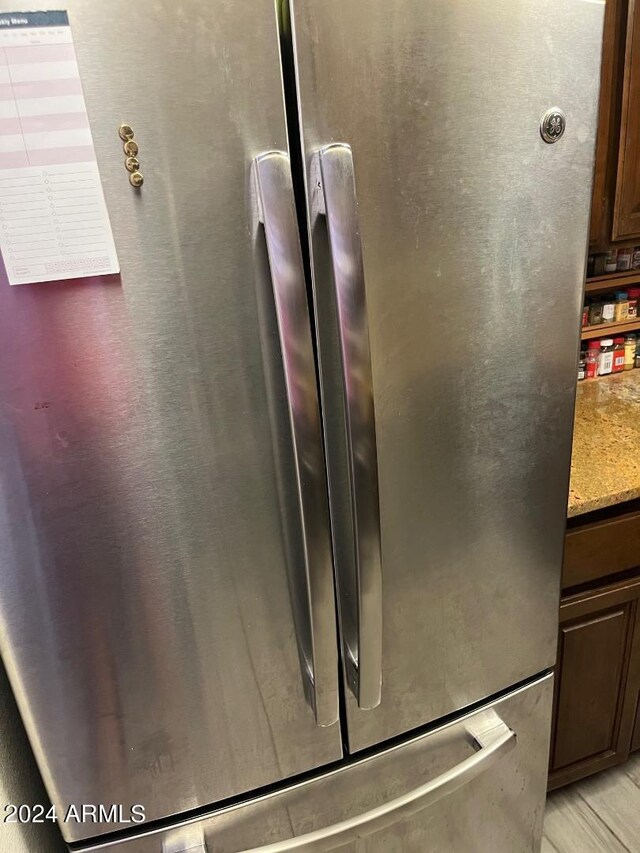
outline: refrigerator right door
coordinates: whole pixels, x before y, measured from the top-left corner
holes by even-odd
[[[555,664],[557,607],[568,485],[577,356],[595,137],[603,7],[597,0],[398,0],[290,0],[291,36],[296,65],[334,539],[346,679],[349,748],[358,750],[479,701]]]

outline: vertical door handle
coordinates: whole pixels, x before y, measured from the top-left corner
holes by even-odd
[[[308,627],[306,643],[310,647],[303,650],[310,697],[318,726],[329,726],[338,720],[338,667],[333,576],[327,490],[314,356],[303,264],[298,229],[289,159],[285,153],[272,151],[254,158],[254,170],[258,216],[263,225],[271,277],[284,372],[295,465],[304,550],[307,597],[307,613],[302,615]]]
[[[387,828],[402,820],[406,820],[453,793],[489,769],[493,764],[511,751],[516,745],[516,735],[493,710],[487,710],[454,727],[463,730],[465,738],[470,742],[476,752],[433,779],[402,795],[370,810],[328,827],[290,839],[243,851],[243,853],[288,853],[295,850],[304,852],[332,850]]]
[[[362,252],[359,228],[352,151],[347,144],[333,144],[320,149],[318,156],[318,208],[326,219],[336,299],[346,417],[347,448],[349,463],[351,501],[355,534],[356,602],[347,602],[341,597],[341,608],[355,608],[355,613],[347,617],[357,625],[354,637],[345,636],[347,677],[361,709],[373,709],[380,704],[382,679],[382,579],[376,436],[370,349]]]

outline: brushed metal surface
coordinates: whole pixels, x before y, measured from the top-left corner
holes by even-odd
[[[462,708],[554,664],[560,570],[566,512],[579,329],[594,149],[603,3],[582,0],[400,0],[396,3],[290,0],[306,176],[335,557],[339,578],[353,574],[354,533],[349,489],[337,326],[326,225],[313,208],[313,163],[319,149],[336,141],[352,147],[366,288],[377,438],[383,578],[383,689],[380,707],[364,712],[347,692],[350,750],[356,750]],[[554,146],[544,143],[539,132],[540,118],[552,103],[563,106],[568,130]]]
[[[463,759],[452,767],[414,789],[368,811],[327,827],[284,841],[244,851],[242,853],[286,853],[291,850],[312,851],[321,851],[372,835],[410,818],[452,794],[484,772],[516,746],[516,734],[503,723],[494,711],[488,710],[472,716],[461,728],[460,736],[466,738],[478,752]]]
[[[343,578],[339,584],[340,596],[341,626],[344,638],[346,677],[361,709],[372,709],[380,703],[382,668],[382,576],[380,546],[380,520],[375,423],[365,288],[352,157],[348,145],[334,144],[319,151],[319,182],[313,191],[326,218],[336,303],[340,346],[350,489],[353,510],[355,578]]]
[[[469,731],[498,716],[517,737],[514,747],[476,777],[431,806],[399,821],[390,820],[383,828],[363,827],[359,838],[346,842],[328,837],[326,844],[308,849],[349,853],[534,853],[539,853],[545,799],[553,680],[551,674],[458,721],[317,778],[252,801],[202,817],[196,821],[144,834],[134,840],[92,845],[84,853],[163,853],[170,850],[188,850],[190,839],[204,839],[210,853],[229,853],[285,850],[292,840],[384,805],[447,772],[458,763],[475,756]]]
[[[50,804],[34,759],[4,668],[0,662],[0,853],[66,853],[67,849],[57,825],[48,821],[37,823],[31,821],[21,822],[6,822],[11,815],[7,805],[44,806],[45,815]],[[34,813],[39,817],[39,810]]]
[[[293,444],[298,499],[304,546],[304,567],[307,592],[305,606],[297,616],[303,671],[307,678],[309,698],[318,726],[329,726],[337,722],[339,714],[336,621],[332,558],[326,480],[315,361],[307,299],[307,294],[289,158],[284,152],[268,152],[257,157],[254,162],[259,217],[264,227],[280,342]]]
[[[136,3],[71,0],[67,3],[98,159],[122,269],[122,276],[12,288],[0,281],[0,641],[10,679],[49,793],[56,803],[144,804],[148,819],[175,814],[315,767],[342,755],[339,726],[318,729],[304,693],[292,601],[306,596],[303,548],[287,402],[264,234],[254,214],[251,161],[264,150],[287,150],[275,11],[270,0],[244,5],[228,0],[142,0]],[[128,182],[118,130],[123,121],[130,122],[144,155],[145,185],[134,192]],[[77,840],[118,826],[70,822],[61,827],[68,840]],[[1,11],[29,10],[33,3],[1,1]]]

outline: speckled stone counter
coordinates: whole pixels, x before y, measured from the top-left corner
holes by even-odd
[[[574,516],[640,497],[640,368],[595,380],[580,382],[577,389],[576,413],[571,470],[568,516]]]

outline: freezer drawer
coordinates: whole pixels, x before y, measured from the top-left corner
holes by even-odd
[[[539,850],[545,793],[552,691],[552,674],[433,732],[368,757],[307,782],[174,828],[152,832],[134,839],[88,848],[96,853],[181,853],[188,850],[203,853],[277,853],[339,850],[343,853],[514,853],[533,853]]]

